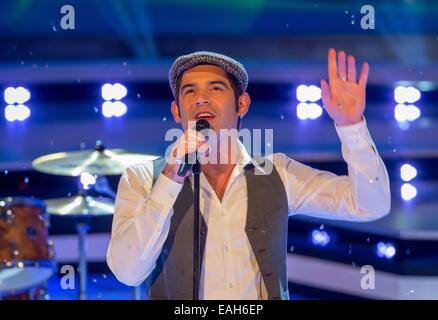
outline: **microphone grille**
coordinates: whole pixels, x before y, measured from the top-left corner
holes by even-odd
[[[210,127],[210,125],[208,121],[204,119],[199,119],[198,121],[197,119],[196,126],[196,131],[200,131],[204,129],[209,129]]]

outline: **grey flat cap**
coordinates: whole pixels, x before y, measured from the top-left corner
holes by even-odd
[[[246,91],[248,83],[248,75],[243,65],[237,61],[227,56],[216,53],[204,51],[200,51],[189,54],[180,56],[175,60],[170,69],[168,77],[170,86],[175,99],[176,97],[176,86],[178,77],[185,71],[197,65],[204,64],[210,64],[215,65],[234,76],[237,80],[242,90]]]

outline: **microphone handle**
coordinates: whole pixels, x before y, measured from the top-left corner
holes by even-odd
[[[189,164],[189,156],[190,155],[186,154],[184,163],[181,164],[178,170],[177,175],[181,177],[185,176],[188,170],[191,170],[193,166],[193,164]]]
[[[184,163],[182,164],[181,164],[177,173],[177,175],[181,177],[185,176],[185,175],[188,170],[191,170],[193,165],[192,164]]]

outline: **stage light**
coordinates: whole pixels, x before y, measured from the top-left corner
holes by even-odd
[[[4,94],[4,99],[6,103],[10,105],[17,104],[23,104],[31,98],[29,90],[23,87],[19,87],[15,88],[13,87],[9,87],[5,89]]]
[[[102,105],[102,113],[104,116],[108,118],[113,117],[120,117],[126,113],[127,111],[127,107],[123,102],[119,101],[105,101]]]
[[[401,166],[400,171],[400,175],[402,179],[402,180],[407,182],[411,180],[417,176],[417,172],[416,168],[409,164],[405,164]]]
[[[322,107],[315,103],[299,103],[297,106],[297,117],[302,120],[310,119],[313,120],[321,116],[322,114]]]
[[[80,177],[80,181],[83,186],[84,190],[88,190],[90,185],[94,185],[96,182],[96,176],[91,174],[87,172],[83,172]]]
[[[327,232],[318,230],[319,229],[314,229],[316,230],[313,230],[311,235],[312,241],[313,244],[315,245],[324,247],[327,246],[330,241],[330,238]]]
[[[23,121],[30,117],[31,112],[29,108],[27,106],[23,105],[7,105],[5,109],[5,116],[6,120],[11,122],[16,121]]]
[[[398,103],[413,103],[418,101],[421,97],[421,92],[417,89],[413,87],[409,87],[399,86],[395,88],[394,93],[394,100]]]
[[[408,201],[416,197],[417,195],[417,190],[412,184],[406,183],[401,186],[401,195],[403,199],[403,200]]]
[[[314,102],[321,99],[321,89],[318,87],[314,85],[307,86],[305,85],[299,85],[296,90],[296,92],[297,100],[301,102],[308,102],[306,101]]]
[[[410,105],[398,104],[395,108],[394,112],[394,116],[396,120],[400,122],[409,121],[411,122],[416,120],[417,119],[421,116],[421,112],[419,108],[414,105]]]
[[[380,258],[393,259],[396,253],[396,249],[393,244],[389,243],[380,242],[377,244],[377,248],[376,250],[377,254]]]
[[[107,83],[102,86],[101,90],[102,98],[107,101],[114,100],[120,100],[126,96],[127,95],[127,91],[126,87],[119,83],[112,84],[108,83]]]

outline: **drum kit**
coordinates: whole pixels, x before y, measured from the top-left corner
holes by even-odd
[[[44,291],[44,283],[56,272],[56,265],[54,256],[53,243],[48,240],[48,232],[50,215],[62,216],[66,219],[71,219],[76,227],[78,238],[79,260],[79,300],[87,299],[87,270],[86,239],[91,219],[97,216],[114,214],[114,206],[115,194],[104,182],[96,191],[102,191],[107,197],[94,197],[87,195],[86,188],[78,188],[78,194],[67,198],[41,200],[18,197],[12,197],[0,199],[0,299],[18,299],[22,300],[39,299]],[[84,173],[88,173],[95,176],[120,175],[130,165],[147,162],[158,157],[153,155],[130,153],[120,149],[106,149],[99,140],[94,149],[70,152],[64,152],[47,155],[35,159],[32,163],[33,168],[38,171],[49,174],[77,177]]]

